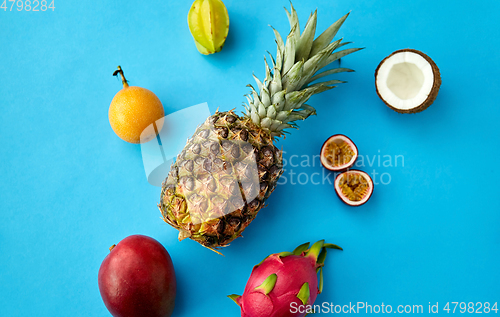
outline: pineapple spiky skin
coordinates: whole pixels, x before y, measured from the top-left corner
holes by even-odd
[[[240,235],[255,217],[275,187],[282,172],[282,152],[272,144],[278,138],[284,136],[288,129],[297,127],[296,121],[303,120],[317,113],[314,108],[306,104],[311,96],[334,88],[343,81],[322,79],[328,75],[353,71],[347,68],[324,69],[333,62],[361,49],[352,48],[335,51],[350,42],[332,41],[349,14],[344,15],[315,39],[317,12],[311,14],[302,33],[299,24],[298,16],[292,4],[290,12],[286,9],[291,31],[285,39],[274,29],[277,47],[275,58],[270,54],[270,63],[265,59],[265,77],[262,81],[255,77],[256,87],[249,85],[251,92],[246,96],[248,103],[244,104],[246,111],[243,116],[236,115],[233,111],[217,113],[210,117],[197,130],[177,159],[163,184],[159,207],[165,221],[180,231],[179,240],[190,238],[213,250],[225,246]]]
[[[238,116],[232,111],[218,112],[209,118],[200,126],[179,155],[162,187],[160,208],[165,222],[170,224],[180,231],[179,239],[190,238],[209,248],[223,247],[239,236],[254,219],[274,189],[282,172],[282,152],[274,146],[271,134],[257,126],[250,119]]]

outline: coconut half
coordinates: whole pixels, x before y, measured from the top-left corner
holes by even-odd
[[[425,54],[417,50],[411,49],[405,49],[396,51],[384,59],[378,66],[375,73],[375,80],[377,93],[384,103],[392,109],[400,113],[415,113],[423,111],[431,105],[437,97],[441,82],[440,72],[437,66],[431,58]]]

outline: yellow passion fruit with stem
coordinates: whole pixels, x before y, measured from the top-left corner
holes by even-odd
[[[122,69],[118,65],[118,69],[114,72],[114,76],[120,75],[122,80],[123,88],[114,97],[110,105],[108,114],[110,124],[114,132],[123,140],[130,143],[145,143],[156,137],[163,125],[163,120],[159,120],[165,116],[163,105],[157,96],[149,90],[141,87],[133,86],[129,86]],[[154,129],[145,129],[154,124]]]

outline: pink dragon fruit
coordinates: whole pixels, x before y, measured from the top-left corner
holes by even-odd
[[[308,313],[307,308],[312,306],[323,287],[323,278],[322,269],[326,256],[326,249],[330,248],[342,250],[339,246],[326,243],[322,240],[309,247],[309,242],[298,247],[292,252],[284,252],[270,255],[259,264],[254,267],[242,296],[236,295],[228,296],[241,307],[241,317],[303,317]],[[318,282],[318,271],[320,275]]]

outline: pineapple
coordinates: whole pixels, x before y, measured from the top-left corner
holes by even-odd
[[[252,91],[247,96],[246,113],[240,116],[233,111],[217,112],[200,125],[177,158],[162,186],[159,208],[165,222],[179,230],[179,240],[189,238],[217,252],[217,248],[226,246],[241,234],[254,219],[274,189],[283,170],[282,152],[273,143],[286,133],[286,129],[297,128],[296,121],[303,120],[316,113],[315,109],[305,103],[311,96],[333,88],[342,81],[337,80],[317,81],[328,75],[352,70],[344,68],[335,68],[318,72],[333,62],[349,54],[359,50],[359,47],[335,51],[348,43],[341,40],[331,42],[348,15],[341,18],[314,40],[318,12],[312,13],[301,35],[297,14],[292,4],[290,12],[285,8],[292,29],[284,42],[280,34],[274,30],[277,46],[276,60],[270,54],[271,66],[265,58],[266,76],[262,82],[254,76],[257,86],[248,85]]]

